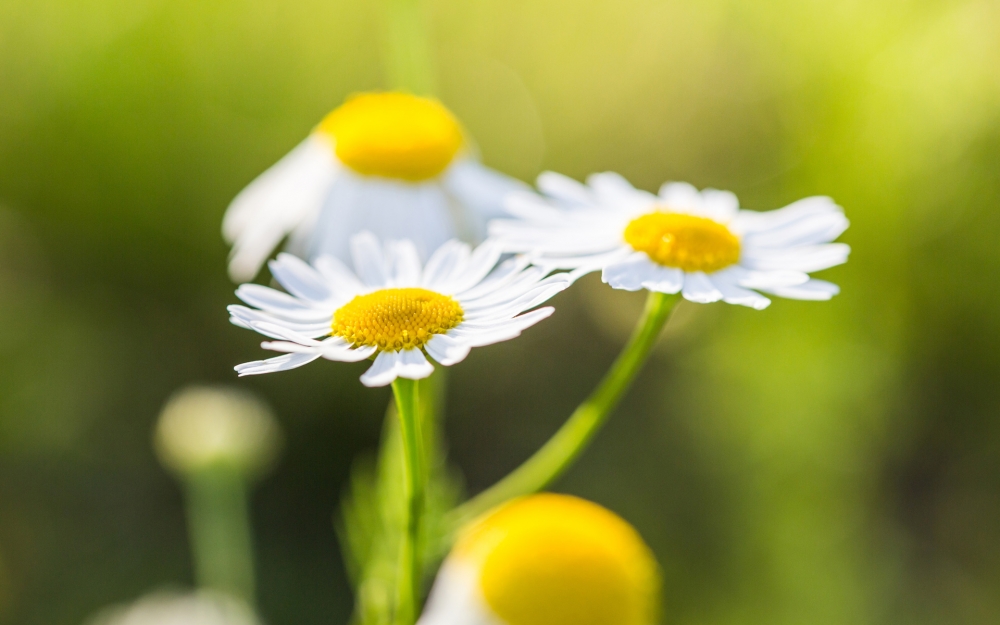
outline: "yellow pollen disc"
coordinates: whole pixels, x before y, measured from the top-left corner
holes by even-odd
[[[480,563],[480,584],[488,608],[507,625],[652,625],[658,612],[659,573],[653,555],[635,530],[621,518],[598,505],[571,496],[544,494],[516,500],[499,508],[467,529],[456,544],[454,557]]]
[[[383,351],[397,351],[422,347],[434,334],[442,334],[455,327],[463,320],[464,313],[458,302],[451,297],[420,288],[389,288],[357,296],[334,313],[332,325],[332,335],[341,337],[356,346],[374,346]]]
[[[707,218],[668,212],[655,212],[638,217],[629,223],[624,232],[625,241],[635,250],[646,253],[653,261],[661,265],[682,269],[687,272],[714,272],[737,263],[740,257],[740,240],[725,226]]]
[[[452,114],[439,101],[398,92],[356,94],[328,115],[319,125],[317,130],[333,138],[336,155],[340,161],[358,173],[417,182],[435,177],[449,165],[463,143],[461,127]]]

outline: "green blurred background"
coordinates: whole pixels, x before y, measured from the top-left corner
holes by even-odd
[[[580,178],[593,171],[615,169],[648,190],[671,178],[735,191],[748,208],[770,209],[814,193],[834,196],[850,216],[851,263],[820,275],[841,284],[844,293],[829,303],[777,301],[764,313],[722,304],[681,306],[660,349],[611,423],[558,489],[592,498],[629,518],[655,548],[665,570],[666,622],[691,625],[988,624],[1000,622],[1000,163],[1000,3],[993,1],[433,0],[427,6],[441,97],[463,120],[489,164],[526,180],[549,168]],[[295,145],[325,113],[352,91],[381,87],[380,4],[346,0],[1,0],[0,25],[0,622],[21,625],[75,625],[106,603],[127,601],[150,589],[191,584],[191,569],[180,490],[154,460],[151,427],[168,394],[188,382],[226,382],[257,390],[273,404],[288,435],[285,458],[253,498],[262,611],[271,624],[344,623],[352,602],[331,524],[353,456],[374,449],[388,393],[360,386],[361,365],[318,364],[288,373],[236,381],[232,365],[259,357],[258,336],[228,325],[224,305],[234,302],[218,226],[227,203],[248,181]],[[452,371],[447,429],[453,458],[465,471],[469,492],[483,488],[522,460],[549,435],[611,362],[642,302],[590,278],[556,299],[557,315],[516,341],[480,350]]]

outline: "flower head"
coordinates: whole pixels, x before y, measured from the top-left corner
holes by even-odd
[[[235,367],[241,376],[293,369],[322,357],[330,360],[352,362],[374,357],[374,364],[360,379],[368,386],[385,386],[398,377],[417,379],[427,377],[434,369],[425,355],[447,367],[463,360],[472,348],[511,339],[553,312],[551,307],[528,311],[567,287],[573,279],[568,273],[545,277],[546,270],[528,266],[528,259],[517,256],[497,265],[502,253],[498,245],[488,240],[473,251],[468,245],[454,240],[444,243],[422,267],[415,244],[407,240],[388,242],[384,250],[373,234],[366,232],[354,236],[350,242],[356,274],[330,255],[318,258],[312,266],[288,254],[281,254],[269,267],[288,294],[255,284],[243,284],[236,295],[253,308],[236,305],[230,307],[231,322],[278,340],[261,344],[263,348],[286,353],[284,355]]]
[[[707,189],[700,191],[685,183],[664,184],[657,195],[638,190],[616,173],[592,174],[586,186],[559,174],[544,173],[537,182],[544,196],[520,193],[508,198],[508,211],[519,219],[492,221],[490,231],[508,251],[533,253],[537,264],[551,268],[575,269],[583,272],[601,270],[603,281],[618,289],[681,293],[690,301],[705,303],[720,301],[763,309],[771,302],[759,292],[796,299],[827,300],[839,291],[835,284],[810,278],[808,274],[846,262],[849,246],[833,242],[849,225],[840,207],[827,197],[809,197],[775,211],[759,212],[740,209],[736,196],[729,192]]]
[[[161,460],[166,466],[182,475],[196,472],[220,464],[237,468],[249,477],[258,475],[269,467],[277,457],[282,441],[282,434],[270,408],[257,397],[241,389],[204,387],[188,387],[172,396],[163,409],[156,428],[156,449]]]
[[[502,199],[508,192],[524,188],[521,183],[480,165],[472,154],[458,120],[437,100],[396,92],[356,94],[324,118],[306,140],[250,184],[233,200],[224,218],[223,234],[232,247],[229,273],[237,281],[251,280],[274,249],[289,235],[289,251],[311,260],[327,254],[347,261],[350,235],[368,229],[384,240],[410,238],[422,258],[452,237],[476,242],[484,236],[486,219],[502,214]]]
[[[660,578],[654,557],[635,529],[617,515],[591,502],[565,495],[543,494],[521,498],[503,505],[472,524],[463,532],[440,572],[419,625],[652,625],[657,619]]]

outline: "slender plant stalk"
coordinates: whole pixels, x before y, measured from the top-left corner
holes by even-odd
[[[197,586],[227,592],[243,599],[253,605],[255,592],[252,540],[247,497],[247,482],[237,468],[218,464],[193,473],[186,477],[188,518]]]
[[[385,22],[384,62],[389,88],[405,90],[418,95],[429,95],[433,93],[435,81],[430,51],[425,17],[423,13],[421,0],[384,0]]]
[[[642,315],[630,339],[597,387],[573,413],[563,426],[530,458],[501,481],[454,510],[451,514],[452,527],[458,527],[487,510],[510,499],[542,490],[564,473],[583,451],[607,419],[645,362],[662,329],[666,324],[679,296],[650,292]]]
[[[398,378],[392,386],[400,422],[400,430],[403,442],[406,509],[405,532],[402,542],[398,583],[399,598],[395,619],[397,625],[412,625],[415,621],[419,607],[420,587],[422,576],[420,557],[420,535],[427,476],[425,464],[423,433],[421,425],[418,381]]]

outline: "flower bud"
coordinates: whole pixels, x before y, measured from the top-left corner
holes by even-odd
[[[239,600],[220,593],[200,592],[189,594],[155,593],[142,598],[130,605],[109,608],[101,612],[88,621],[87,625],[261,625],[259,621],[248,606]]]
[[[160,416],[155,435],[155,446],[161,462],[170,469],[184,476],[216,465],[235,468],[247,477],[255,477],[265,472],[273,463],[280,449],[282,441],[281,431],[269,407],[253,394],[242,390],[220,387],[188,387],[175,394],[166,404]]]

